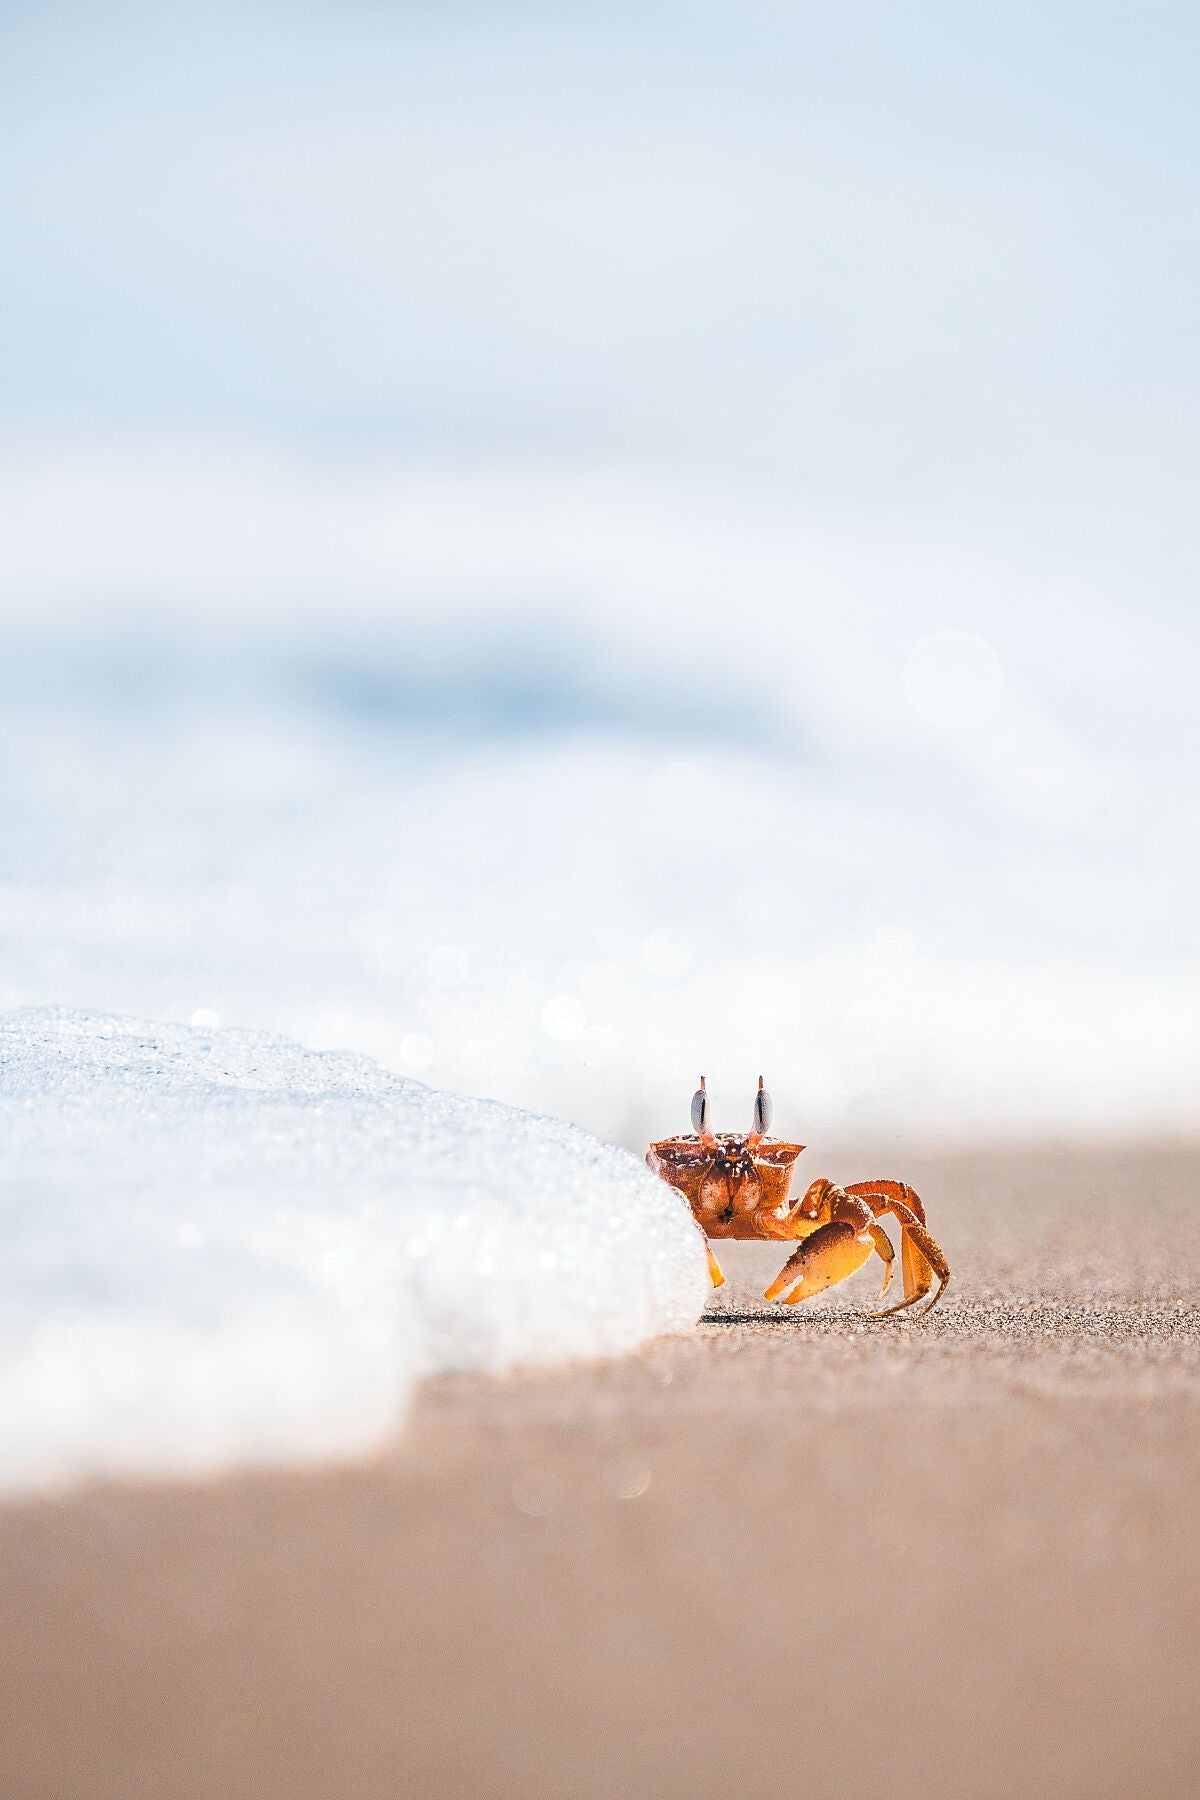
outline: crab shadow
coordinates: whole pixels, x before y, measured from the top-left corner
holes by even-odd
[[[735,1304],[706,1309],[699,1323],[717,1326],[769,1325],[777,1328],[818,1327],[841,1330],[848,1322],[861,1323],[864,1315],[852,1308],[809,1310],[789,1306],[781,1303]]]

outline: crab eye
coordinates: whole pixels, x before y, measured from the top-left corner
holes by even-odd
[[[754,1101],[753,1132],[758,1136],[765,1135],[769,1130],[773,1116],[773,1105],[770,1094],[764,1089],[762,1077],[760,1077],[759,1088]]]
[[[694,1095],[691,1104],[691,1122],[695,1133],[703,1136],[708,1132],[709,1122],[709,1103],[705,1085],[705,1078],[701,1076],[701,1085]]]

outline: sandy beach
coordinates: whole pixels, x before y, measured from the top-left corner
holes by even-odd
[[[401,1796],[681,1796],[688,1795],[1192,1797],[1200,1780],[1200,1303],[1200,1147],[901,1157],[893,1149],[823,1163],[835,1177],[902,1172],[918,1185],[956,1274],[949,1296],[926,1324],[867,1321],[874,1285],[866,1273],[802,1312],[756,1302],[779,1252],[734,1246],[728,1283],[702,1326],[622,1360],[487,1379],[446,1377],[425,1385],[409,1428],[371,1465],[136,1488],[112,1486],[7,1505],[0,1514],[1,1793],[10,1800],[388,1800]]]

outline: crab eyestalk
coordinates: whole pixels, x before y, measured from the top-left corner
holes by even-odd
[[[752,1128],[747,1139],[748,1146],[755,1147],[768,1132],[773,1118],[773,1104],[769,1093],[765,1090],[763,1078],[760,1074],[757,1094],[754,1103]]]
[[[698,1135],[705,1146],[712,1146],[716,1141],[709,1127],[710,1110],[706,1087],[706,1080],[703,1074],[700,1078],[700,1086],[693,1097],[691,1105],[691,1120],[694,1132]]]

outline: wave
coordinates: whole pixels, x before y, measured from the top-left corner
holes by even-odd
[[[708,1286],[702,1242],[685,1205],[633,1155],[563,1122],[434,1090],[357,1056],[315,1053],[264,1034],[187,1028],[58,1007],[13,1013],[0,1020],[0,1256],[6,1276],[0,1327],[0,1484],[13,1489],[62,1485],[85,1476],[199,1474],[251,1462],[291,1463],[370,1452],[399,1428],[416,1377],[441,1371],[488,1370],[627,1351],[655,1333],[687,1327],[699,1316]]]

